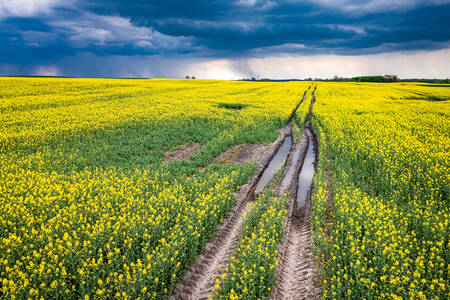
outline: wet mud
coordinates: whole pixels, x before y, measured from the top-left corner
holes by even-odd
[[[291,149],[292,145],[292,136],[287,136],[284,140],[282,146],[278,149],[276,153],[264,171],[261,177],[258,182],[255,190],[256,194],[260,193],[265,189],[268,184],[278,172],[281,168],[285,162]]]
[[[177,160],[189,159],[191,156],[196,151],[202,147],[199,143],[194,143],[193,145],[183,144],[181,147],[181,149],[173,150],[166,151],[164,154],[164,160],[165,162]]]
[[[254,201],[256,185],[272,159],[283,144],[286,137],[292,135],[292,122],[289,122],[287,126],[280,130],[280,134],[276,141],[269,146],[267,150],[261,157],[257,170],[251,180],[241,187],[236,195],[237,203],[230,212],[227,218],[223,221],[214,238],[206,245],[205,249],[197,258],[187,271],[177,286],[171,299],[208,299],[208,295],[212,293],[215,283],[212,274],[216,277],[222,273],[226,267],[234,247],[235,242],[240,236],[247,211],[248,211],[250,201]]]
[[[305,126],[305,130],[300,140],[294,147],[292,159],[297,157],[297,161],[291,164],[296,166],[293,171],[287,171],[289,175],[285,177],[286,183],[282,183],[282,188],[279,192],[284,192],[287,186],[289,193],[289,202],[282,242],[279,248],[277,275],[276,283],[270,298],[275,299],[320,299],[320,287],[315,277],[317,269],[311,247],[311,241],[312,235],[309,215],[310,207],[311,195],[313,191],[312,181],[318,157],[318,143],[317,138],[311,127],[311,121],[312,107],[315,101],[314,93],[313,95],[309,117]],[[298,156],[294,153],[299,152]]]
[[[280,130],[279,136],[275,142],[268,146],[260,147],[258,154],[247,154],[251,151],[248,145],[236,146],[217,158],[211,163],[224,163],[248,161],[250,159],[258,159],[258,168],[251,180],[241,187],[236,194],[237,203],[220,226],[213,240],[208,243],[203,251],[189,268],[177,286],[171,299],[207,299],[212,292],[215,285],[215,279],[223,273],[233,252],[235,243],[240,237],[245,218],[249,210],[251,201],[255,201],[256,195],[265,188],[270,180],[280,169],[286,160],[282,182],[274,189],[280,195],[288,192],[295,197],[297,189],[298,178],[302,164],[306,155],[309,141],[306,135],[303,135],[300,141],[296,141],[292,134],[294,111],[287,126]],[[311,249],[307,247],[310,243],[310,231],[309,222],[303,222],[299,223],[293,222],[295,214],[294,210],[296,201],[290,198],[284,237],[281,248],[279,261],[284,267],[279,270],[280,278],[277,277],[277,287],[274,299],[287,298],[283,296],[295,295],[291,299],[300,299],[294,290],[299,291],[303,295],[311,294],[309,288],[297,288],[298,282],[303,283],[308,287],[310,278],[314,272],[310,265]],[[284,280],[286,278],[294,278],[294,281]],[[284,268],[289,264],[291,268]]]

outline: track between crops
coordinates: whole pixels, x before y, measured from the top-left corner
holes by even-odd
[[[255,200],[255,188],[257,183],[263,172],[287,136],[292,136],[293,119],[295,115],[295,109],[286,127],[280,131],[279,137],[277,139],[263,156],[254,175],[250,181],[241,187],[236,196],[237,203],[222,224],[213,240],[206,245],[205,251],[198,256],[193,265],[189,268],[176,288],[175,292],[171,299],[208,299],[208,296],[213,293],[215,282],[215,278],[222,275],[232,255],[236,241],[238,240],[242,232],[244,222],[251,202]],[[306,153],[307,143],[307,138],[306,142],[296,143],[291,150],[283,174],[283,179],[276,189],[280,195],[292,188],[292,183],[297,178],[300,167]],[[304,101],[306,93],[305,93],[300,103]]]
[[[295,168],[295,173],[289,184],[289,204],[285,224],[285,228],[282,242],[279,248],[279,255],[278,259],[279,263],[277,270],[277,280],[272,294],[270,299],[320,299],[319,293],[320,291],[315,281],[316,267],[311,247],[311,230],[309,212],[312,189],[311,185],[305,204],[301,207],[297,207],[297,197],[298,179],[301,171],[308,147],[308,143],[315,142],[316,158],[316,163],[318,158],[317,152],[318,148],[317,140],[311,126],[311,120],[312,108],[315,101],[314,93],[313,92],[308,120],[305,126],[305,131],[300,140],[296,145],[292,156],[295,160],[295,153],[299,150],[298,161],[292,164]],[[280,190],[281,194],[286,191]]]
[[[236,240],[240,237],[246,213],[249,207],[249,203],[255,199],[255,188],[257,183],[263,172],[278,149],[282,144],[286,136],[292,135],[292,121],[290,121],[286,127],[280,130],[280,135],[263,156],[254,175],[250,181],[241,187],[236,196],[237,203],[222,224],[213,240],[206,245],[205,251],[198,256],[194,263],[188,270],[183,277],[181,281],[177,286],[174,295],[170,298],[175,299],[208,299],[208,295],[212,293],[215,283],[212,273],[216,277],[222,274],[226,267],[233,251]]]

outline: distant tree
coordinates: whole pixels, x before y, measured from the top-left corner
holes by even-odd
[[[341,77],[340,77],[336,75],[333,77],[333,81],[343,82],[345,81],[349,81],[349,78]]]
[[[190,79],[190,76],[188,75],[185,76],[186,79]]]
[[[383,76],[358,76],[360,77],[355,77],[351,78],[352,81],[365,82],[387,82],[387,79]]]
[[[254,77],[251,78],[252,81],[256,81],[256,78]]]
[[[191,79],[196,79],[196,77],[195,76],[191,76]]]
[[[385,78],[387,82],[395,82],[399,81],[399,79],[397,75],[390,75],[386,74],[385,76],[384,74],[384,78]]]

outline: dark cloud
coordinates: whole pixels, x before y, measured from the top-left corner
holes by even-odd
[[[420,1],[416,0],[390,1],[382,0],[362,1],[338,0],[298,1],[258,0],[200,0],[194,1],[160,0],[112,0],[107,2],[98,0],[44,1],[49,7],[42,7],[40,0],[31,0],[33,9],[21,10],[20,6],[0,3],[0,64],[13,65],[47,64],[82,53],[90,53],[96,56],[118,55],[123,56],[136,56],[157,55],[163,57],[182,55],[189,57],[231,57],[236,59],[248,57],[259,57],[272,54],[299,54],[303,55],[320,54],[354,55],[405,50],[430,50],[448,47],[450,39],[450,1],[442,0]]]

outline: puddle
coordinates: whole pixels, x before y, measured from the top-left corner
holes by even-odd
[[[291,166],[287,168],[285,172],[281,183],[279,192],[282,194],[286,192],[288,192],[292,182],[298,178],[294,178],[295,175],[297,170],[296,166],[297,166],[300,159],[300,157],[302,153],[302,147],[300,147],[300,145],[295,146],[291,151],[292,161]]]
[[[315,156],[313,137],[309,129],[305,129],[308,136],[309,142],[307,152],[300,175],[299,174],[298,184],[297,197],[298,207],[302,207],[305,203],[311,186],[315,170],[314,168]]]
[[[278,150],[274,157],[272,159],[259,180],[255,189],[255,193],[258,194],[264,190],[267,185],[271,180],[277,173],[279,171],[287,157],[292,146],[292,138],[293,137],[289,136],[284,139],[283,144]]]

